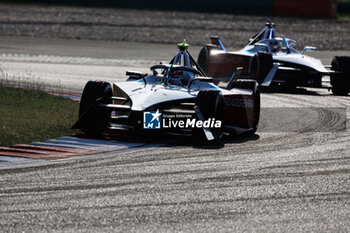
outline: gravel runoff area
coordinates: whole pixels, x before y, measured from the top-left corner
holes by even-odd
[[[226,46],[233,48],[239,48],[245,45],[248,39],[264,27],[265,21],[269,19],[276,23],[277,35],[295,39],[297,43],[297,48],[300,49],[307,45],[314,46],[321,50],[350,50],[350,21],[342,21],[323,19],[291,18],[221,14],[177,12],[146,11],[123,9],[83,8],[71,7],[55,7],[11,5],[0,5],[0,36],[19,36],[42,37],[68,38],[136,42],[173,44],[182,41],[185,37],[189,43],[195,45],[202,45],[209,42],[209,35],[219,35]]]

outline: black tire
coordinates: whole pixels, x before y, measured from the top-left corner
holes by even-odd
[[[334,95],[340,95],[347,96],[350,91],[350,57],[344,56],[335,56],[332,61],[331,66],[332,64],[332,70],[337,71],[344,72],[347,74],[341,75],[331,75],[330,79],[332,87],[332,91]]]
[[[83,118],[83,123],[81,129],[84,132],[90,134],[101,134],[105,128],[109,127],[108,126],[111,113],[111,110],[105,108],[101,108],[93,105],[98,98],[104,97],[103,101],[99,102],[107,104],[112,103],[111,98],[112,94],[112,88],[110,84],[106,82],[96,81],[89,81],[85,86],[82,95],[80,103],[79,112],[79,118]]]
[[[252,130],[248,131],[247,134],[254,134],[258,128],[258,126],[260,118],[260,92],[258,83],[254,80],[244,79],[239,79],[234,82],[233,82],[231,87],[234,88],[238,88],[251,90],[253,91],[254,99],[254,104],[253,121],[253,125]]]
[[[260,118],[260,101],[261,103],[260,96],[260,91],[257,85],[256,88],[254,91],[254,104],[253,123],[253,127],[249,134],[255,134],[256,130],[257,131]]]
[[[207,73],[208,67],[209,58],[210,52],[210,48],[207,46],[203,46],[198,56],[197,62],[201,68],[205,73]]]
[[[208,70],[209,60],[210,54],[212,50],[223,50],[217,46],[213,45],[206,45],[202,47],[198,56],[197,62],[201,68],[206,74]]]
[[[220,91],[218,90],[202,90],[197,94],[196,104],[199,108],[202,114],[205,119],[206,120],[210,118],[215,118],[215,120],[220,120],[221,122],[221,127],[219,128],[211,128],[211,131],[214,137],[214,142],[219,143],[223,140],[222,139],[224,133],[225,103],[224,98]]]
[[[250,72],[255,80],[259,83],[259,85],[263,82],[266,76],[269,72],[271,69],[273,65],[273,59],[271,54],[267,52],[264,52],[258,51],[253,58]]]

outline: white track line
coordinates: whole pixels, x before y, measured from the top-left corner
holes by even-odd
[[[40,55],[22,54],[2,53],[0,56],[0,61],[28,62],[47,63],[70,64],[96,65],[117,66],[134,66],[147,67],[159,63],[160,61],[129,59],[107,59],[103,58],[81,57],[55,56],[53,55]]]
[[[114,151],[137,147],[142,146],[147,144],[145,143],[124,142],[116,141],[102,140],[90,139],[70,137],[63,137],[56,139],[52,139],[42,142],[35,142],[31,143],[32,145],[49,146],[72,148],[91,150],[106,151]]]

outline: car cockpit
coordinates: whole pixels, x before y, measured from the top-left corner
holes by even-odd
[[[295,46],[296,42],[293,40],[285,38],[276,37],[276,33],[274,28],[275,24],[270,21],[267,21],[266,26],[265,28],[250,39],[249,42],[246,47],[249,52],[255,53],[258,51],[262,51],[269,52],[273,54],[280,53],[298,53],[293,47]]]

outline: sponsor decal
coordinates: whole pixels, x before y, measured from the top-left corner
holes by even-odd
[[[229,106],[241,108],[253,108],[254,104],[252,99],[233,98],[227,97],[225,99],[225,104]]]
[[[215,118],[210,118],[204,121],[199,120],[195,118],[189,118],[182,120],[176,120],[178,119],[173,120],[172,118],[168,118],[168,119],[163,118],[163,128],[204,128],[220,128],[221,126],[221,121],[219,120],[215,120]]]
[[[190,114],[163,114],[158,111],[154,111],[144,112],[143,117],[143,128],[146,129],[174,129],[178,128],[182,129],[205,128],[220,128],[222,124],[221,120],[217,120],[214,118],[210,118],[203,121],[196,118]]]
[[[161,127],[161,114],[158,109],[156,112],[152,111],[147,112],[145,111],[143,115],[143,128],[146,129],[160,129]]]
[[[218,56],[214,56],[212,57],[211,58],[210,63],[215,64],[224,64],[222,63],[227,64],[225,63],[234,64],[243,64],[245,63],[245,59],[241,57],[237,56],[238,57],[226,57]]]

